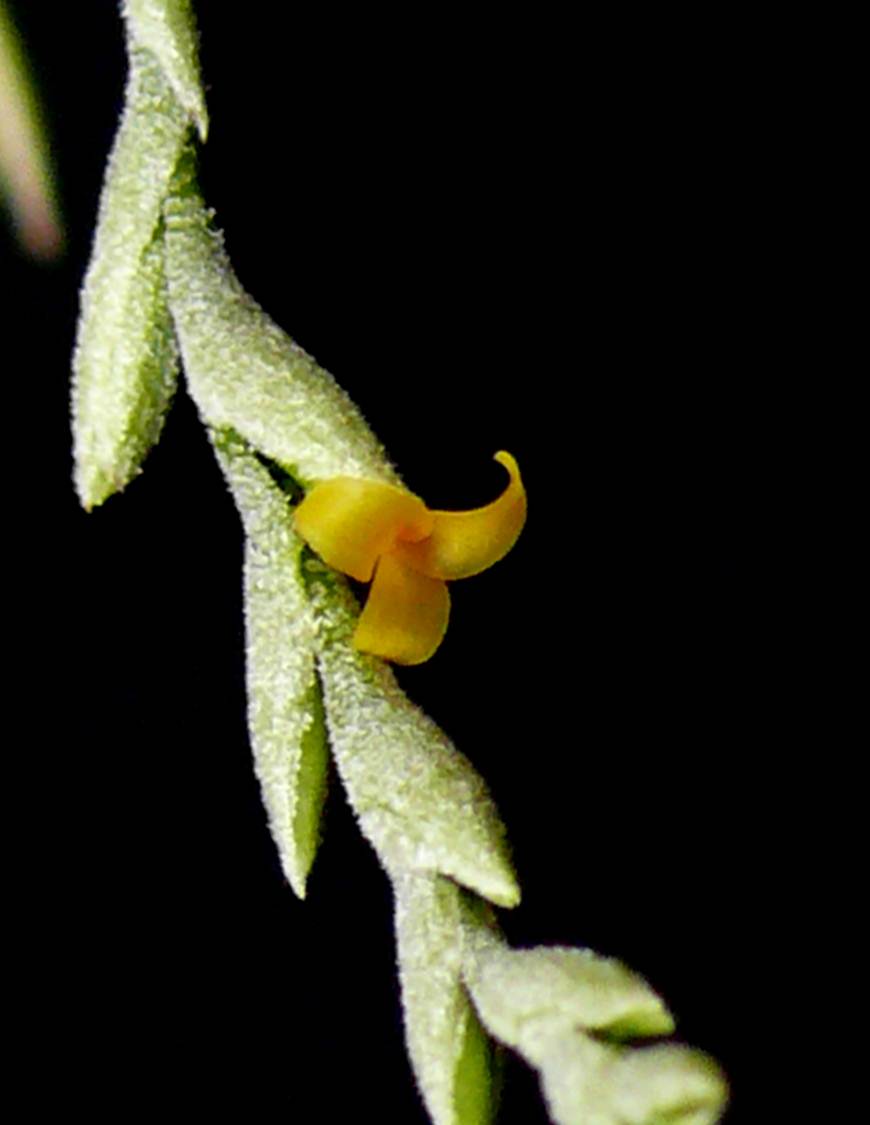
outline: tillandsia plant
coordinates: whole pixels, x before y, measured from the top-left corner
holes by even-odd
[[[248,713],[255,768],[284,873],[302,899],[317,847],[330,755],[360,825],[392,882],[406,1043],[421,1096],[435,1125],[482,1125],[496,1117],[492,1064],[497,1043],[509,1045],[538,1070],[551,1118],[561,1125],[710,1125],[721,1117],[726,1097],[725,1079],[707,1056],[670,1042],[637,1043],[669,1036],[675,1025],[663,1002],[640,977],[616,961],[576,948],[511,949],[500,935],[494,907],[514,908],[521,899],[499,815],[480,776],[434,723],[404,696],[388,664],[427,660],[442,638],[450,609],[446,581],[473,575],[504,556],[522,530],[527,503],[518,465],[509,453],[496,454],[510,478],[502,495],[488,506],[466,513],[432,511],[407,489],[353,403],[331,377],[274,324],[237,281],[197,182],[196,156],[208,128],[192,11],[186,0],[128,0],[123,7],[130,63],[125,108],[106,176],[92,258],[82,294],[73,395],[77,492],[87,510],[127,487],[158,439],[181,368],[243,522]],[[363,613],[344,575],[373,584]]]

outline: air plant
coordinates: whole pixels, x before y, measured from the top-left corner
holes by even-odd
[[[489,506],[467,513],[433,511],[408,490],[356,406],[332,378],[267,316],[236,278],[197,181],[197,152],[209,129],[192,10],[187,0],[128,0],[123,6],[130,62],[125,107],[106,175],[91,261],[82,295],[73,396],[77,493],[85,509],[94,509],[131,483],[160,434],[181,370],[243,522],[248,719],[255,768],[284,872],[294,892],[303,899],[316,851],[330,755],[360,826],[392,882],[406,1044],[422,1099],[435,1125],[481,1125],[494,1119],[493,1058],[496,1043],[510,1046],[538,1070],[551,1118],[561,1125],[712,1125],[722,1114],[727,1088],[717,1065],[697,1051],[666,1041],[675,1025],[661,998],[630,968],[582,948],[511,948],[500,934],[495,907],[514,909],[521,899],[502,823],[482,778],[433,721],[404,696],[389,664],[425,661],[443,637],[449,606],[446,581],[473,575],[504,556],[522,529],[527,503],[518,467],[509,453],[496,455],[510,475],[507,490]],[[373,583],[363,614],[346,576]]]

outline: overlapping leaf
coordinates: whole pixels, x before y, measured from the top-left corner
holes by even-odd
[[[201,139],[205,141],[208,129],[208,119],[199,66],[198,44],[190,0],[124,0],[124,12],[130,38],[155,56],[179,104],[196,125]]]
[[[724,1079],[715,1064],[699,1052],[675,1045],[623,1048],[598,1042],[579,1031],[564,1037],[554,1037],[538,1059],[544,1092],[554,1121],[559,1125],[713,1125],[721,1118],[727,1096]]]
[[[315,624],[300,571],[302,544],[292,528],[292,512],[286,497],[239,437],[229,431],[212,435],[216,453],[242,518],[245,530],[245,601],[248,719],[256,772],[285,874],[297,895],[304,897],[306,879],[315,855],[326,784],[327,752],[320,691],[315,668]]]
[[[227,258],[221,236],[211,228],[211,217],[198,192],[191,156],[181,162],[167,209],[166,253],[171,302],[190,391],[205,421],[214,428],[234,428],[249,444],[286,468],[301,484],[344,474],[399,483],[384,451],[352,402],[327,371],[323,370],[274,323],[240,285]]]
[[[522,1040],[531,1046],[537,1034],[546,1037],[579,1027],[607,1034],[613,1038],[670,1034],[674,1028],[673,1021],[661,1000],[642,979],[619,962],[582,949],[558,947],[513,950],[490,939],[466,968],[468,982],[491,1030],[502,1040],[515,1045]]]
[[[319,627],[319,661],[330,739],[339,772],[362,829],[389,870],[446,874],[498,905],[513,906],[519,901],[519,891],[508,855],[503,825],[481,777],[434,722],[406,698],[386,663],[353,649],[351,638],[358,610],[343,581],[313,559],[307,571]]]
[[[466,956],[463,975],[483,1024],[496,1038],[515,1049],[537,1068],[553,1119],[560,1125],[659,1125],[662,1121],[679,1125],[713,1125],[720,1117],[727,1095],[724,1079],[711,1060],[697,1052],[668,1044],[649,1047],[624,1046],[622,1039],[669,1034],[675,1025],[660,999],[639,976],[619,963],[584,950],[564,948],[509,949],[468,911],[466,918]]]
[[[73,397],[76,487],[83,506],[92,508],[129,484],[158,436],[176,385],[177,356],[167,304],[162,245],[162,207],[172,172],[182,152],[189,126],[188,117],[176,99],[154,55],[133,46],[124,113],[106,174],[92,256],[83,290],[75,356]]]
[[[407,1046],[422,1095],[435,1125],[484,1125],[493,1119],[492,1046],[480,1026],[461,980],[464,938],[459,887],[440,876],[410,874],[398,872],[393,875],[398,958]]]
[[[510,950],[487,924],[458,883],[499,905],[514,906],[520,900],[500,821],[482,779],[433,722],[407,700],[386,664],[356,651],[350,641],[358,610],[344,581],[306,553],[292,527],[292,508],[271,472],[281,465],[301,485],[344,474],[398,483],[397,475],[359,413],[335,381],[278,328],[239,285],[196,185],[190,124],[204,137],[207,124],[190,0],[124,0],[131,60],[127,105],[107,175],[94,254],[85,287],[76,360],[76,482],[82,502],[89,508],[129,482],[157,436],[174,387],[177,334],[191,392],[206,423],[246,528],[245,579],[249,718],[256,768],[285,873],[301,897],[316,848],[326,769],[326,730],[349,800],[395,887],[399,963],[408,1046],[423,1097],[435,1125],[487,1125],[492,1115],[490,1047],[480,1023],[538,1068],[553,1119],[563,1125],[712,1125],[722,1109],[726,1088],[713,1063],[692,1051],[669,1045],[628,1047],[625,1038],[670,1033],[671,1017],[646,983],[618,963],[573,949]]]
[[[76,487],[83,506],[90,509],[125,487],[140,469],[145,456],[158,439],[177,381],[177,351],[168,307],[163,255],[163,203],[193,122],[204,139],[207,128],[205,100],[199,73],[195,27],[188,0],[126,0],[124,7],[128,33],[129,72],[124,111],[106,173],[92,255],[83,290],[74,365],[73,401]]]

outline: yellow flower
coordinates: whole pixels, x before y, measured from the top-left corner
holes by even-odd
[[[429,510],[419,497],[403,489],[383,483],[347,477],[329,479],[314,485],[297,509],[294,523],[300,535],[328,565],[362,582],[373,582],[354,635],[355,647],[400,664],[420,664],[431,657],[443,639],[449,616],[450,601],[446,581],[472,576],[494,564],[512,548],[522,529],[526,519],[526,496],[515,458],[501,451],[494,458],[507,469],[511,480],[502,495],[486,507],[462,512]]]

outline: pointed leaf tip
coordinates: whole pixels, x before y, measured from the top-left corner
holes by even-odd
[[[514,906],[520,898],[508,851],[503,826],[483,780],[434,722],[406,698],[386,664],[354,649],[352,637],[357,618],[356,604],[342,579],[316,562],[309,573],[309,587],[318,617],[318,657],[331,747],[343,782],[362,828],[387,868],[449,876],[499,905]]]
[[[248,716],[255,768],[284,873],[298,897],[305,897],[306,881],[319,844],[320,822],[326,792],[328,753],[321,695],[315,667],[315,624],[300,571],[302,544],[292,527],[292,510],[285,496],[264,467],[236,435],[223,433],[211,435],[217,456],[241,516],[246,534],[244,571]]]
[[[144,51],[133,53],[124,113],[107,168],[93,250],[83,289],[73,364],[74,376],[72,397],[76,487],[83,506],[89,511],[126,486],[137,475],[146,456],[159,437],[176,386],[178,370],[176,342],[167,304],[161,208],[174,168],[184,145],[188,126],[154,59]]]
[[[151,52],[158,61],[177,101],[196,126],[201,141],[205,142],[208,132],[208,118],[205,96],[201,80],[196,22],[190,0],[125,0],[124,11],[132,43]]]

